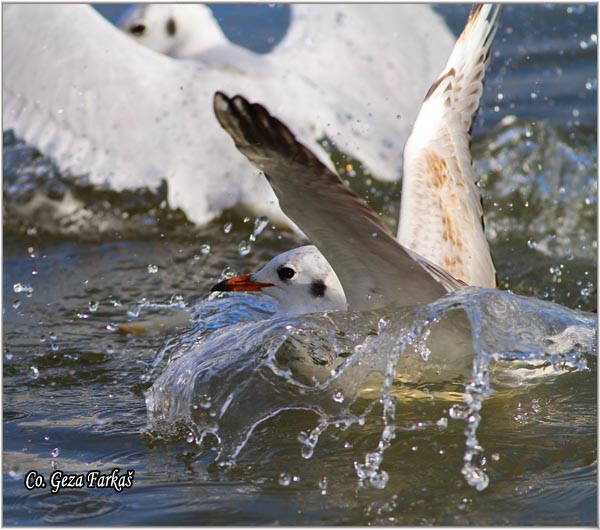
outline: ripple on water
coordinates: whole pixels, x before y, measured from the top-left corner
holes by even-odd
[[[9,504],[11,511],[25,511],[31,514],[36,514],[36,520],[49,524],[75,524],[80,523],[89,524],[110,514],[121,510],[123,506],[119,500],[119,496],[112,494],[112,489],[108,492],[90,492],[94,490],[61,490],[60,494],[52,495],[49,490],[28,492],[23,488],[23,493],[15,502],[14,498]]]

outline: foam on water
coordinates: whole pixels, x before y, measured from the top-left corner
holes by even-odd
[[[476,438],[484,400],[499,386],[520,385],[566,371],[587,370],[587,356],[597,356],[597,324],[594,316],[544,302],[490,289],[468,288],[448,295],[427,307],[364,313],[337,312],[301,316],[293,319],[277,317],[257,320],[257,312],[232,325],[213,325],[237,303],[237,297],[207,301],[206,319],[199,307],[199,323],[204,335],[170,347],[171,358],[147,394],[148,426],[155,436],[170,436],[178,432],[192,433],[200,445],[209,433],[219,440],[218,463],[231,466],[259,424],[286,410],[310,410],[320,418],[313,431],[299,433],[302,457],[310,459],[322,433],[331,425],[364,425],[376,404],[382,404],[383,428],[377,448],[365,455],[365,462],[354,462],[358,479],[376,488],[384,488],[388,478],[381,466],[386,451],[395,438],[395,412],[406,389],[452,382],[462,385],[464,404],[452,407],[449,418],[466,421],[463,475],[469,484],[479,490],[486,488],[490,478],[475,464],[483,449]],[[222,313],[212,313],[215,301],[221,304]],[[542,370],[547,365],[553,367],[550,372]]]

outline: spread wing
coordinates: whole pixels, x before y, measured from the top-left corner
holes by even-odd
[[[242,91],[253,100],[269,102],[271,109],[291,125],[301,142],[312,147],[325,135],[346,153],[363,161],[378,178],[396,179],[400,173],[401,143],[408,134],[407,113],[413,113],[420,98],[412,87],[419,85],[421,92],[443,63],[445,50],[451,48],[451,33],[427,6],[346,6],[322,5],[292,6],[295,17],[289,36],[272,53],[261,55],[245,53],[230,42],[206,52],[204,64],[175,60],[141,47],[123,34],[86,4],[3,4],[3,126],[54,159],[62,171],[117,190],[144,187],[154,188],[166,179],[170,207],[182,209],[195,223],[206,223],[226,209],[241,203],[256,215],[268,215],[273,223],[289,225],[290,221],[282,213],[270,186],[236,150],[224,148],[228,141],[212,116],[212,100],[215,90]],[[388,110],[399,86],[408,85],[410,90]],[[317,155],[328,164],[326,152],[315,146]],[[439,38],[439,47],[431,47],[431,32]]]
[[[496,287],[496,275],[483,227],[483,213],[470,151],[470,132],[472,123],[479,107],[486,67],[489,63],[490,47],[497,28],[498,7],[487,4],[474,7],[464,30],[456,43],[443,73],[431,87],[426,97],[404,151],[404,175],[398,241],[442,267],[455,277],[475,286]]]
[[[334,269],[344,289],[350,310],[362,310],[391,305],[423,305],[440,297],[445,291],[445,287],[456,288],[462,285],[434,265],[407,251],[398,243],[373,210],[318,159],[310,150],[300,143],[283,123],[269,114],[263,106],[250,103],[241,96],[230,98],[218,92],[215,96],[215,113],[222,126],[232,137],[239,151],[245,155],[253,165],[265,173],[279,200],[281,207],[319,249]],[[421,263],[428,267],[427,273]]]
[[[116,190],[140,187],[156,188],[164,178],[169,182],[169,205],[183,208],[193,221],[204,223],[241,200],[261,202],[276,201],[266,181],[256,179],[256,186],[249,184],[236,195],[232,193],[245,169],[252,171],[242,156],[226,157],[216,179],[215,160],[197,153],[214,153],[222,142],[216,139],[220,130],[213,122],[210,106],[215,87],[238,83],[237,78],[171,59],[138,45],[119,31],[87,4],[12,4],[3,6],[3,125],[56,161],[61,170],[76,176],[87,176],[92,184],[107,185]],[[205,101],[205,106],[197,105],[199,101]]]

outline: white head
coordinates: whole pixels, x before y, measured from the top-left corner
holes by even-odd
[[[311,245],[297,248],[278,255],[266,264],[262,269],[255,273],[231,278],[223,281],[213,287],[211,291],[261,291],[275,298],[279,303],[281,313],[292,315],[330,310],[347,310],[346,298],[342,287],[334,271],[326,260],[316,247]]]
[[[220,27],[207,6],[196,4],[140,4],[128,9],[117,24],[121,29],[140,44],[161,53],[180,59],[196,57],[208,48],[227,41]]]

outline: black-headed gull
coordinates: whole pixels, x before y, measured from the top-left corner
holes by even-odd
[[[3,126],[53,158],[62,170],[76,176],[87,175],[91,183],[118,189],[158,186],[163,179],[167,181],[169,206],[182,209],[196,223],[206,223],[226,209],[240,204],[256,215],[268,215],[272,223],[289,224],[269,186],[241,154],[226,148],[226,142],[209,110],[215,90],[241,90],[254,99],[270,102],[271,108],[292,125],[302,143],[316,147],[325,137],[340,150],[362,161],[377,178],[389,180],[400,178],[402,142],[407,138],[421,95],[451,47],[452,37],[441,18],[425,5],[293,5],[291,28],[282,42],[269,54],[242,53],[233,43],[209,39],[198,61],[172,59],[137,44],[90,7],[80,4],[6,4],[3,9]],[[206,36],[220,33],[214,18],[206,17]],[[327,153],[318,146],[318,156],[331,166]],[[403,87],[403,97],[397,97],[398,87]]]
[[[252,104],[240,96],[229,98],[220,92],[215,95],[214,108],[218,120],[233,139],[238,149],[258,168],[264,172],[280,201],[281,206],[323,254],[339,279],[346,297],[348,309],[361,310],[386,306],[423,305],[440,297],[446,291],[466,285],[496,286],[495,271],[483,230],[480,198],[476,187],[469,146],[471,124],[478,107],[491,43],[496,32],[498,8],[489,5],[479,5],[474,8],[445,68],[428,92],[406,147],[403,206],[412,199],[417,203],[407,213],[402,212],[400,221],[410,228],[400,227],[400,243],[393,237],[374,211],[333,173],[306,147],[300,143],[286,126],[259,104]],[[274,283],[281,256],[277,256],[254,276],[266,283]],[[307,276],[319,279],[318,271],[309,269],[315,256],[297,248],[296,260],[301,259]],[[225,290],[240,280],[234,278],[221,283],[213,289]],[[406,240],[405,232],[411,236],[410,247],[401,243]],[[303,296],[298,312],[308,307]],[[277,300],[285,299],[285,294],[278,294]]]
[[[293,315],[331,310],[347,310],[347,303],[345,293],[334,271],[318,249],[311,244],[282,253],[271,260],[258,272],[224,280],[213,287],[211,291],[261,291],[278,300],[280,314]]]

